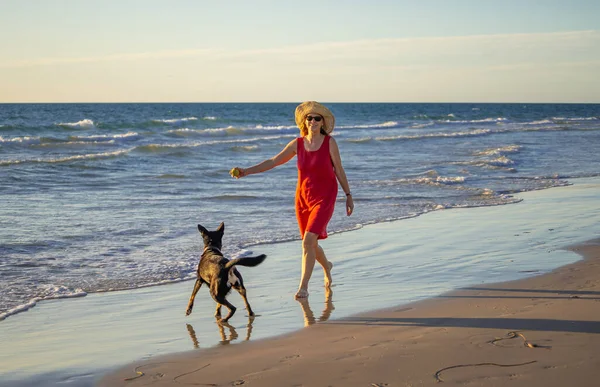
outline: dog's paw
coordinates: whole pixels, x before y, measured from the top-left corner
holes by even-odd
[[[189,316],[192,312],[192,308],[188,308],[186,311],[186,316]]]

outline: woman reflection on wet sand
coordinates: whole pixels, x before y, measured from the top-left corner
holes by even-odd
[[[217,321],[219,332],[221,339],[219,343],[222,345],[228,345],[231,341],[236,340],[239,336],[236,330],[233,326],[226,322],[221,321]],[[187,330],[192,341],[194,348],[199,348],[199,343],[197,339],[196,334],[192,325],[188,323],[186,324]],[[246,334],[244,341],[250,340],[253,327],[254,316],[248,318]],[[229,332],[226,335],[225,328],[227,328]]]
[[[318,320],[316,320],[313,312],[309,304],[308,298],[301,298],[297,299],[302,309],[304,317],[304,326],[306,327],[311,325],[317,322],[325,322],[330,318],[331,314],[334,309],[332,298],[332,290],[326,288],[325,295],[324,308]]]

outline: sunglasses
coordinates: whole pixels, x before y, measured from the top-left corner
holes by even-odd
[[[318,116],[306,116],[306,120],[309,122],[313,120],[313,118],[316,122],[320,122],[322,119],[322,117]]]

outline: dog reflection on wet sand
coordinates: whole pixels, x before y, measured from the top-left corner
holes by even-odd
[[[332,290],[326,288],[325,293],[324,309],[323,310],[320,317],[316,320],[312,310],[309,304],[308,298],[299,298],[296,300],[300,303],[304,316],[304,326],[306,327],[314,324],[317,322],[325,322],[330,318],[331,314],[334,309],[332,298]]]
[[[199,348],[199,343],[197,339],[195,331],[191,324],[187,323],[186,326],[189,335],[192,340],[194,349],[195,348]]]
[[[317,320],[309,304],[308,298],[302,298],[297,300],[301,307],[304,318],[304,326],[307,327],[318,322],[326,322],[330,317],[334,308],[331,289],[326,289],[324,304],[324,308],[321,313],[320,317]],[[237,340],[239,336],[235,327],[231,325],[227,322],[222,320],[217,320],[216,324],[217,324],[221,339],[219,344],[226,345],[233,341]],[[192,325],[188,323],[186,325],[188,333],[192,341],[194,348],[200,348],[199,343]],[[248,323],[246,326],[246,334],[244,341],[250,340],[253,327],[254,315],[248,318]]]
[[[222,345],[230,344],[231,341],[237,340],[239,336],[235,328],[227,322],[220,320],[217,323],[221,340],[219,343]],[[195,333],[194,329],[191,324],[186,324],[187,330],[190,337],[192,341],[194,348],[199,348],[199,343]],[[244,341],[250,340],[253,327],[254,316],[248,318],[246,334]],[[228,331],[228,336],[225,331],[226,327]]]

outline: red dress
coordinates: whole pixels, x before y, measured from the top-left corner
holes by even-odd
[[[295,201],[296,215],[302,239],[306,231],[317,234],[319,239],[327,238],[326,227],[333,214],[338,190],[338,186],[330,153],[330,136],[326,136],[320,148],[315,151],[306,151],[304,144],[304,140],[301,136],[297,140],[297,156],[298,178]]]

